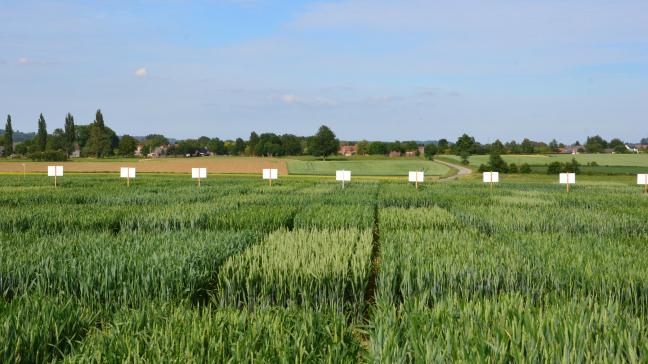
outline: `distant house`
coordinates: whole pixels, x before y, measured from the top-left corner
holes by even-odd
[[[392,158],[397,157],[401,157],[401,152],[399,151],[392,151],[389,153],[389,157]]]
[[[152,152],[147,155],[148,158],[158,158],[162,156],[166,155],[167,150],[169,149],[170,145],[161,145],[161,146],[154,148]]]
[[[134,153],[134,154],[136,157],[140,157],[142,156],[142,152],[144,145],[140,144],[139,144],[136,149]]]
[[[637,147],[641,145],[633,144],[626,144],[625,147],[628,151],[628,152],[633,153],[639,153],[639,151],[642,148]]]
[[[559,153],[562,154],[571,154],[576,155],[574,154],[579,154],[582,149],[582,146],[578,146],[574,145],[575,146],[568,146],[561,148],[560,147]]]
[[[352,156],[357,154],[357,146],[355,145],[342,145],[344,146],[340,146],[338,153],[345,156]]]

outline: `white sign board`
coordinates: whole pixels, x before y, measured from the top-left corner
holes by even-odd
[[[637,184],[641,185],[645,185],[648,184],[648,174],[638,174],[637,177]]]
[[[421,183],[419,182],[424,182],[424,172],[409,171],[409,182],[416,182]]]
[[[483,182],[486,183],[499,183],[499,172],[483,172]]]
[[[63,166],[48,166],[48,176],[53,177],[59,177],[63,176]]]
[[[348,182],[351,181],[351,171],[339,170],[337,171],[336,172],[336,181],[344,181]]]
[[[136,178],[136,168],[122,167],[121,166],[120,173],[120,177],[123,178]]]
[[[559,180],[560,184],[575,184],[576,182],[576,177],[575,173],[561,173],[559,177]]]
[[[276,169],[263,169],[263,179],[272,180],[276,180],[278,177],[278,170]]]
[[[207,169],[205,168],[192,168],[192,178],[195,179],[206,179],[207,177]]]

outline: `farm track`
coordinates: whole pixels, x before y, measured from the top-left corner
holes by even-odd
[[[452,176],[440,179],[441,182],[455,180],[463,176],[470,175],[472,172],[472,170],[466,167],[452,163],[447,162],[436,159],[435,162],[439,163],[454,169],[458,171],[458,173]]]

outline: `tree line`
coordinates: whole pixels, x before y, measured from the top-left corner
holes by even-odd
[[[252,131],[248,139],[223,140],[204,136],[196,139],[187,139],[172,143],[163,135],[151,134],[139,139],[129,135],[118,136],[105,122],[101,110],[97,110],[94,121],[86,125],[76,125],[73,117],[70,113],[66,115],[63,128],[56,128],[50,135],[47,130],[47,124],[42,114],[38,117],[37,132],[34,137],[15,144],[11,116],[8,115],[2,142],[4,146],[3,156],[17,154],[30,157],[35,160],[64,160],[72,156],[103,158],[113,156],[133,156],[137,150],[143,156],[153,153],[157,155],[180,156],[216,155],[277,156],[309,155],[325,158],[338,152],[340,143],[335,134],[329,127],[322,125],[313,136],[298,136],[291,134],[259,133]],[[578,141],[569,146],[553,140],[547,143],[526,138],[519,143],[514,140],[505,143],[499,140],[484,144],[477,142],[474,137],[464,133],[453,142],[446,139],[440,139],[436,142],[398,141],[390,142],[361,140],[344,144],[355,145],[357,155],[386,155],[392,152],[402,153],[412,151],[418,156],[420,146],[424,144],[424,156],[429,159],[439,154],[451,154],[460,156],[463,162],[468,163],[469,155],[480,154],[544,154],[557,153],[568,147],[575,148],[577,152],[598,153],[609,151],[617,153],[629,153],[624,142],[617,138],[607,141],[599,135],[587,137],[586,141],[582,146]],[[641,143],[648,144],[648,138],[644,138]]]
[[[70,113],[66,115],[63,128],[57,128],[50,134],[47,130],[47,122],[41,113],[38,119],[37,131],[33,138],[15,144],[11,115],[8,115],[4,131],[1,136],[0,145],[4,145],[3,156],[8,157],[16,154],[29,157],[34,160],[63,161],[73,156],[102,158],[114,156],[133,156],[138,149],[141,156],[145,156],[151,153],[172,156],[194,156],[210,154],[215,155],[279,156],[307,154],[324,158],[337,153],[340,143],[335,134],[329,127],[322,125],[313,136],[303,137],[290,134],[279,135],[272,133],[251,133],[249,139],[224,140],[203,136],[196,139],[187,139],[172,143],[162,134],[150,134],[143,138],[138,138],[128,135],[118,136],[105,122],[101,110],[97,110],[94,121],[87,125],[77,125]]]

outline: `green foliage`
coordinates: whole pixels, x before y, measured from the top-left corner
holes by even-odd
[[[438,153],[438,147],[434,144],[431,143],[424,146],[424,152],[426,159],[432,160],[434,156]]]
[[[11,116],[7,115],[7,120],[4,131],[3,137],[3,141],[4,149],[3,156],[7,157],[12,155],[14,153],[13,138],[13,132]]]
[[[101,110],[97,110],[94,123],[89,126],[89,137],[85,150],[87,154],[100,158],[112,155],[113,143],[112,139],[115,133],[113,131],[106,127]]]
[[[310,139],[309,147],[309,151],[311,155],[321,157],[325,159],[327,156],[336,154],[339,149],[339,141],[331,129],[324,125],[322,125],[318,130],[316,134]]]
[[[589,153],[600,153],[604,151],[608,146],[608,143],[603,138],[598,135],[592,137],[588,137],[586,142],[585,145],[585,150]]]
[[[118,145],[119,153],[120,155],[125,156],[133,156],[135,151],[136,151],[138,144],[138,140],[133,137],[129,135],[125,135],[120,138],[119,147]]]
[[[456,142],[453,148],[454,148],[455,154],[461,156],[463,159],[463,156],[468,156],[476,152],[477,144],[474,138],[464,133]]]
[[[243,253],[234,257],[224,264],[218,276],[218,284],[220,289],[219,300],[222,304],[251,307],[274,305],[284,306],[294,303],[312,308],[332,307],[340,309],[345,308],[353,310],[355,314],[360,314],[364,308],[363,299],[370,271],[372,247],[372,236],[370,230],[345,229],[341,230],[305,230],[299,229],[291,231],[278,231],[270,234],[264,242],[247,250]]]
[[[274,362],[641,362],[648,354],[648,271],[644,249],[648,236],[648,209],[636,186],[619,183],[582,183],[569,195],[554,183],[517,183],[512,180],[491,191],[478,181],[423,184],[417,191],[400,178],[352,182],[343,191],[333,179],[285,179],[270,187],[258,178],[209,178],[199,190],[186,176],[140,175],[128,188],[113,175],[71,175],[55,190],[45,175],[0,175],[0,362]]]
[[[64,151],[58,150],[47,150],[43,152],[34,152],[29,154],[28,156],[31,160],[36,161],[68,161],[68,156]]]
[[[40,295],[26,295],[13,298],[10,302],[0,301],[0,361],[4,363],[38,363],[51,362],[70,352],[74,345],[85,337],[86,333],[98,322],[99,314],[78,304],[73,300],[59,295],[51,297]]]
[[[225,362],[240,363],[251,362],[270,363],[313,362],[344,363],[357,361],[362,349],[344,315],[334,310],[311,311],[298,306],[286,308],[272,308],[261,310],[241,310],[209,306],[201,308],[193,308],[187,305],[176,306],[166,303],[152,302],[137,310],[125,310],[117,313],[112,323],[103,330],[96,329],[76,352],[65,359],[65,363],[116,363],[120,362],[181,363],[218,363]]]
[[[34,146],[36,152],[45,152],[47,145],[47,128],[45,119],[41,113],[39,117],[38,124],[38,130]]]
[[[69,154],[73,153],[75,149],[76,139],[76,130],[73,116],[68,112],[65,119],[64,131],[65,145],[65,151]]]
[[[528,174],[532,172],[531,166],[527,163],[523,163],[520,167],[519,172],[523,174]]]

